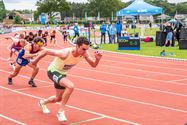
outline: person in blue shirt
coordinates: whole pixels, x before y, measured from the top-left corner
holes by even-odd
[[[103,40],[104,44],[105,44],[105,40],[106,32],[106,26],[104,22],[103,22],[101,26],[100,25],[101,38],[101,45]],[[104,37],[104,41],[103,39]]]
[[[109,43],[111,44],[111,37],[110,33],[111,23],[109,22],[107,26],[107,30],[109,39]]]
[[[73,30],[74,30],[74,36],[72,40],[72,42],[77,35],[79,38],[79,30],[78,23],[75,23]]]
[[[118,41],[118,40],[121,36],[122,26],[121,22],[119,20],[116,22],[116,26],[117,34],[116,32],[117,38],[117,43]]]
[[[116,39],[116,35],[117,31],[115,24],[116,23],[112,23],[112,26],[110,28],[110,34],[111,40],[110,45],[113,41],[115,45],[116,41],[115,43]]]

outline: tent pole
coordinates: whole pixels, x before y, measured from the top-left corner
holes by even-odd
[[[162,11],[161,16],[161,30],[163,30],[163,17],[164,11]]]

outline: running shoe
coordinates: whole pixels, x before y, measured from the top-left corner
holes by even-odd
[[[16,68],[15,64],[11,64],[12,69],[15,70]]]
[[[12,79],[13,78],[8,78],[8,84],[11,85],[13,84]]]
[[[44,103],[44,102],[45,101],[41,100],[38,102],[40,107],[41,108],[43,113],[46,114],[50,113],[50,111]]]
[[[65,117],[65,112],[63,110],[62,112],[58,112],[57,115],[58,121],[66,122],[67,120],[66,115]]]
[[[31,80],[27,83],[33,87],[37,87],[37,85],[33,82],[35,81]]]

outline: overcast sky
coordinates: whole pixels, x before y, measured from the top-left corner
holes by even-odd
[[[6,9],[9,10],[14,10],[12,9],[20,10],[29,9],[36,10],[36,8],[35,4],[37,0],[3,0],[5,4]],[[168,0],[168,1],[173,3],[174,2],[184,2],[186,1],[187,3],[187,0]],[[68,0],[66,1],[77,2],[85,2],[88,0]],[[125,2],[129,1],[131,0],[121,0]]]
[[[35,4],[37,0],[3,0],[6,8],[8,10],[14,10],[12,9],[20,10],[29,9],[36,10],[36,8]],[[68,0],[66,1],[75,2],[85,2],[88,0]]]

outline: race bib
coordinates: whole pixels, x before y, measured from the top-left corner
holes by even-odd
[[[18,58],[17,61],[17,63],[22,64],[22,59]]]
[[[58,82],[59,77],[55,75],[53,75],[53,82],[54,80],[57,84]]]
[[[74,65],[64,65],[63,70],[67,70],[71,69]]]

